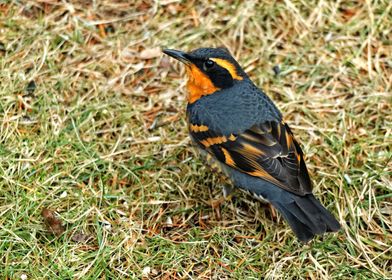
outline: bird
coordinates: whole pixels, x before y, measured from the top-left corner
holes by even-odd
[[[219,166],[220,170],[229,178],[234,186],[248,193],[261,200],[270,202],[283,217],[299,240],[306,243],[313,239],[317,235],[322,235],[327,232],[337,232],[340,228],[340,224],[336,219],[315,197],[312,192],[312,183],[305,163],[303,151],[289,126],[283,119],[282,113],[268,96],[254,84],[226,47],[217,48],[200,48],[187,52],[171,49],[163,49],[163,53],[181,62],[185,65],[188,80],[186,85],[187,91],[187,103],[186,113],[190,138],[207,161]]]

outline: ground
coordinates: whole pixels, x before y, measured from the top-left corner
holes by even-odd
[[[41,1],[2,1],[0,11],[0,279],[114,279],[118,278],[177,279],[392,279],[392,59],[392,1],[183,1]],[[221,197],[222,179],[206,167],[193,149],[187,134],[185,118],[186,96],[183,66],[162,54],[160,49],[166,47],[187,50],[209,46],[226,46],[235,56],[254,82],[265,90],[281,110],[302,145],[314,184],[314,193],[342,224],[341,232],[318,237],[308,244],[301,244],[281,217],[270,207],[236,191],[232,200],[220,204],[212,203]]]

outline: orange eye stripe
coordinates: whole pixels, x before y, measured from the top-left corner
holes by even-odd
[[[236,69],[235,65],[234,65],[230,62],[226,60],[218,58],[211,58],[209,59],[213,61],[216,63],[220,66],[226,69],[231,75],[233,79],[239,80],[243,80],[243,77],[239,76]]]

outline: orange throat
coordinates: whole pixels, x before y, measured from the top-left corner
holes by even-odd
[[[186,67],[188,78],[187,86],[188,94],[188,102],[193,103],[199,99],[203,96],[211,94],[219,90],[219,88],[215,87],[210,78],[195,66],[194,65],[190,65]]]

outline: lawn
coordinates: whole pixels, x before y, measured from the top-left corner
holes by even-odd
[[[199,1],[53,1],[6,1],[0,3],[0,279],[340,279],[392,279],[392,1],[387,1]],[[314,193],[342,224],[340,232],[319,237],[307,244],[300,243],[280,216],[267,205],[237,191],[232,200],[216,204],[222,196],[220,175],[210,171],[197,156],[188,138],[185,118],[186,98],[184,66],[160,53],[164,47],[186,50],[209,46],[227,46],[255,83],[264,89],[285,115],[285,119],[301,142],[314,184]]]

